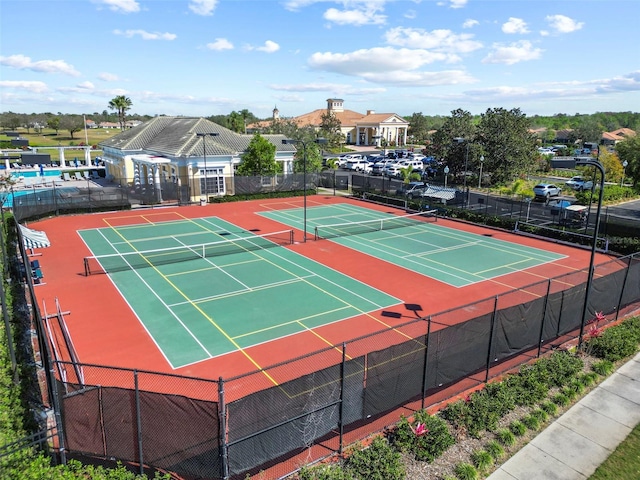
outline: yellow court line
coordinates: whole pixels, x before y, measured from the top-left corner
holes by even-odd
[[[188,296],[177,287],[168,277],[158,270],[155,266],[148,262],[150,267],[154,269],[159,275],[185,299],[188,304],[190,304],[222,334],[226,338],[253,364],[275,385],[279,385],[253,358],[245,352],[243,348],[239,345],[210,317],[196,304],[188,298]],[[112,227],[116,233],[118,235],[122,238],[124,242],[128,244],[135,250],[135,249],[126,238],[119,233],[116,229]]]
[[[118,219],[133,219],[140,218],[144,220],[149,223],[155,223],[145,217],[150,217],[156,215],[167,215],[167,212],[163,212],[161,213],[154,213],[142,215],[138,214],[125,216],[126,215],[118,216],[114,216],[109,218],[113,220]],[[109,224],[108,219],[104,218],[103,217],[103,221],[112,228],[115,228]],[[168,212],[178,216],[183,216],[177,212]],[[134,225],[124,225],[120,227],[136,226]],[[173,219],[168,222],[174,221]]]

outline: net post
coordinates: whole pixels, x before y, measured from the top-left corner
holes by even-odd
[[[292,228],[289,232],[289,245],[292,245],[294,242],[294,231]]]
[[[84,257],[83,261],[84,263],[85,276],[89,276],[90,274],[90,269],[88,259],[88,257]]]

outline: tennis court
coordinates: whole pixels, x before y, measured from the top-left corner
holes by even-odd
[[[462,287],[489,279],[556,261],[566,256],[494,238],[489,235],[479,235],[438,225],[437,218],[429,212],[400,216],[359,207],[349,204],[328,205],[307,208],[307,235],[319,239],[327,239],[363,253],[408,269],[455,287]],[[303,209],[296,208],[261,212],[263,216],[289,226],[302,229],[304,224]]]
[[[398,304],[400,300],[285,248],[293,242],[293,231],[283,231],[261,236],[216,217],[209,217],[118,226],[116,221],[104,228],[82,230],[78,232],[93,256],[85,258],[85,275],[107,274],[172,367],[177,368],[251,346]]]

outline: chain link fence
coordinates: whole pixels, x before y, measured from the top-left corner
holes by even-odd
[[[578,330],[600,310],[612,321],[640,304],[640,253],[612,260],[595,268],[585,319],[583,313],[588,275],[586,269],[529,285],[500,295],[438,313],[424,316],[422,304],[405,305],[404,323],[312,353],[233,378],[206,379],[98,365],[77,364],[63,360],[70,357],[51,348],[49,327],[54,328],[39,310],[28,268],[24,268],[31,319],[37,341],[44,402],[55,430],[49,440],[51,449],[62,463],[68,454],[138,464],[141,472],[147,466],[174,472],[183,478],[241,479],[277,464],[284,473],[294,472],[300,465],[299,453],[305,453],[305,464],[344,450],[346,432],[364,436],[377,430],[370,421],[416,401],[424,408],[440,400],[445,390],[449,398],[502,373],[569,340],[578,338]],[[16,226],[21,264],[30,264]],[[324,178],[311,176],[307,181],[323,184]]]

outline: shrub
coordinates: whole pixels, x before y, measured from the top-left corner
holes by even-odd
[[[462,462],[456,465],[454,470],[456,477],[460,480],[476,480],[478,477],[478,473],[474,466],[470,464]]]
[[[352,480],[352,477],[345,470],[333,465],[318,465],[320,466],[308,467],[302,467],[298,474],[298,480]]]
[[[606,360],[600,360],[602,361],[595,362],[592,366],[592,370],[599,375],[603,376],[607,376],[613,372],[614,366],[613,362]]]
[[[404,468],[401,462],[400,454],[393,450],[385,438],[376,437],[368,448],[354,452],[346,461],[345,469],[354,479],[371,480],[402,480],[405,476]]]
[[[567,386],[561,389],[561,393],[565,396],[566,396],[569,402],[576,398],[578,393],[575,389],[570,386]]]
[[[515,436],[511,430],[505,428],[497,431],[496,434],[499,442],[506,446],[510,446],[514,444],[516,440]]]
[[[489,469],[493,465],[494,461],[493,457],[485,450],[474,451],[471,455],[471,459],[475,467],[480,471],[485,471]]]
[[[554,415],[557,413],[558,407],[556,403],[549,401],[545,401],[540,405],[542,410],[549,414],[550,415]]]
[[[432,416],[423,410],[415,414],[415,425],[410,424],[406,418],[402,417],[395,430],[391,435],[391,441],[399,450],[411,452],[417,460],[431,462],[438,457],[448,448],[455,443],[455,440],[449,432],[446,422],[438,416]],[[421,430],[418,429],[418,425],[421,425]]]
[[[503,457],[505,453],[504,448],[495,440],[493,440],[488,442],[485,446],[485,450],[491,455],[493,459],[497,460]]]
[[[546,422],[548,419],[549,415],[544,409],[540,408],[532,410],[530,414],[530,415],[538,419],[539,422]]]
[[[532,415],[527,415],[522,418],[522,423],[529,429],[533,431],[537,431],[540,427],[540,420],[536,417]]]
[[[554,403],[559,406],[565,406],[569,404],[570,400],[570,398],[564,393],[559,393],[555,395],[554,394],[553,401]]]
[[[526,432],[526,427],[521,421],[515,420],[511,422],[509,426],[509,430],[516,436],[523,436]]]
[[[616,326],[606,329],[603,334],[597,337],[589,339],[587,347],[592,353],[596,357],[614,362],[633,355],[638,349],[640,342],[640,317],[635,317]]]

